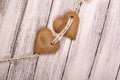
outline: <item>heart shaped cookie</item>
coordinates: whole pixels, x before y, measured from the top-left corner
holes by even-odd
[[[52,33],[49,29],[45,28],[40,29],[37,33],[37,35],[35,41],[34,49],[34,53],[40,54],[41,53],[52,53],[57,51],[60,46],[60,42],[56,43],[58,44],[52,45],[51,43],[54,38],[53,34]]]
[[[53,27],[55,31],[55,32],[59,33],[63,30],[67,23],[69,18],[72,17],[73,17],[73,23],[72,24],[66,33],[65,36],[71,38],[71,39],[75,39],[76,37],[77,32],[79,23],[79,18],[78,14],[74,11],[70,11],[66,13],[65,14],[62,18],[61,16],[55,19],[53,23]]]

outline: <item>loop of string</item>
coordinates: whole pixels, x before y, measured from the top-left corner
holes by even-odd
[[[73,20],[73,17],[70,17],[64,29],[55,37],[51,43],[53,45],[55,45],[58,41],[62,40],[61,39],[68,30],[72,24]],[[8,59],[2,59],[1,58],[0,63],[11,62],[19,60],[31,59],[39,57],[39,55],[37,54],[35,54],[31,56],[27,56],[15,57]],[[74,9],[77,13],[81,5],[82,4],[89,1],[90,0],[82,0],[78,1]]]

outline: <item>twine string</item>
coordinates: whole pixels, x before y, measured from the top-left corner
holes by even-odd
[[[71,16],[68,21],[67,24],[63,30],[54,38],[51,44],[54,45],[59,41],[61,40],[61,39],[70,27],[73,21],[73,17]]]
[[[39,55],[37,54],[35,54],[31,56],[25,56],[15,57],[7,59],[2,59],[1,58],[0,63],[11,62],[19,60],[31,59],[39,57]]]
[[[67,32],[71,25],[73,21],[73,17],[70,17],[64,29],[55,37],[51,43],[53,45],[54,45],[59,41],[60,41],[64,34]],[[25,56],[15,57],[7,59],[0,59],[0,63],[11,62],[19,60],[23,60],[30,59],[37,58],[40,56],[37,54],[36,54],[29,56]],[[82,4],[89,1],[90,0],[82,0],[78,1],[74,9],[77,13],[80,8],[81,4]]]
[[[77,2],[74,8],[74,11],[78,12],[78,10],[79,10],[81,5],[83,2],[83,0],[81,0]]]

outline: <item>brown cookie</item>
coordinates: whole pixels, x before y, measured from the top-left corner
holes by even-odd
[[[45,28],[41,28],[43,29],[40,29],[37,33],[35,41],[34,49],[34,53],[40,54],[41,53],[52,53],[57,51],[60,46],[60,42],[56,43],[58,44],[52,45],[51,43],[54,38],[53,34],[52,33],[49,29]]]
[[[65,36],[71,38],[71,39],[75,39],[76,37],[77,32],[79,23],[79,18],[78,14],[74,11],[70,11],[66,13],[63,17],[61,16],[55,19],[53,23],[53,27],[55,31],[55,32],[59,33],[63,30],[66,25],[68,21],[69,17],[73,17],[73,23],[72,24],[66,33]]]

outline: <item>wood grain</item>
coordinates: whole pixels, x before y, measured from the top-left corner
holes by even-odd
[[[11,57],[14,51],[14,44],[17,36],[17,32],[20,24],[22,20],[22,15],[24,14],[24,10],[26,5],[26,0],[1,0],[0,3],[1,4],[0,7],[0,58],[7,58]],[[0,80],[5,80],[6,78],[9,67],[9,63],[3,63],[5,64],[0,64]]]
[[[26,55],[33,55],[33,51],[34,41],[37,30],[41,27],[45,27],[47,23],[50,11],[50,7],[51,7],[52,0],[29,0],[27,4],[25,13],[23,19],[23,20],[20,27],[19,32],[16,43],[15,48],[15,53],[14,58],[15,56]],[[10,69],[9,71],[7,80],[33,80],[35,67],[36,65],[36,59],[31,59],[33,60],[29,60],[15,61],[15,62],[11,64]]]
[[[68,38],[64,37],[61,41],[61,46],[59,50],[55,53],[47,55],[45,55],[41,54],[39,58],[35,59],[27,60],[16,61],[12,63],[8,63],[0,64],[0,80],[120,80],[120,24],[120,0],[92,0],[88,3],[84,3],[80,8],[79,14],[80,18],[80,23],[76,40],[73,40],[73,41]],[[54,19],[58,16],[62,16],[65,12],[72,10],[75,6],[77,1],[80,1],[78,0],[0,0],[0,54],[0,58],[7,58],[25,55],[33,55],[34,40],[36,35],[36,33],[40,28],[45,27],[50,28],[54,35],[58,35],[54,32],[53,27],[53,23]]]
[[[119,69],[118,70],[120,63],[120,44],[119,46],[120,42],[120,16],[119,12],[120,14],[119,8],[120,10],[120,2],[119,0],[115,1],[117,0],[111,0],[110,6],[107,16],[108,14],[105,24],[105,29],[104,29],[102,38],[100,44],[99,49],[98,47],[97,57],[95,61],[95,63],[92,74],[91,79],[92,80],[115,80],[117,73]]]
[[[70,44],[71,40],[67,38],[64,38],[61,43],[61,46],[58,52],[56,53],[54,53],[50,55],[41,55],[39,58],[36,71],[34,80],[40,80],[38,79],[47,80],[61,80],[63,71],[64,71],[64,67],[66,63],[66,60],[69,49]],[[66,12],[70,10],[73,10],[73,8],[75,5],[76,1],[72,0],[74,1],[66,0],[67,1],[61,0],[54,0],[51,13],[50,16],[49,22],[48,24],[48,28],[52,30],[54,34],[53,27],[53,25],[52,27],[54,19],[58,16],[61,16]]]
[[[78,33],[77,39],[74,41],[72,41],[72,42],[69,54],[67,64],[66,62],[66,67],[65,72],[63,78],[63,80],[88,80],[89,78],[90,73],[92,65],[94,61],[94,58],[96,54],[97,47],[99,44],[104,23],[106,14],[107,13],[107,9],[109,4],[109,0],[94,0],[92,1],[88,4],[83,5],[80,11],[81,21]]]

